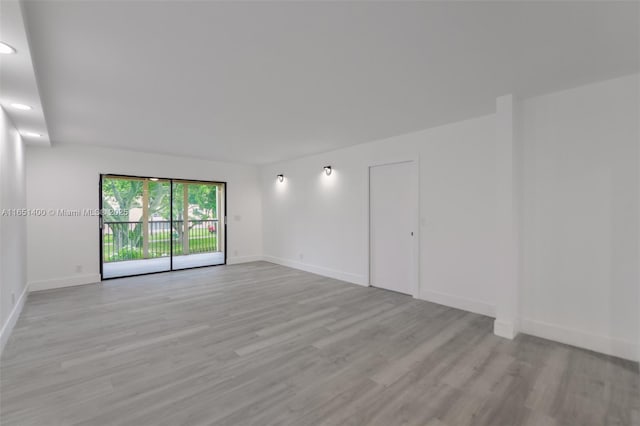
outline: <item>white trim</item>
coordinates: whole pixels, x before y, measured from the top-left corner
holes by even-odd
[[[509,322],[501,321],[497,319],[494,322],[494,329],[493,331],[495,335],[506,339],[513,340],[518,334],[517,328],[513,323]]]
[[[639,361],[637,344],[633,342],[614,338],[607,336],[593,334],[578,330],[572,329],[557,325],[530,319],[522,319],[520,323],[521,331],[524,333],[570,345],[633,361]]]
[[[29,291],[32,292],[60,288],[82,285],[96,283],[100,283],[101,279],[100,274],[86,274],[77,276],[58,278],[47,280],[33,281],[28,283]]]
[[[320,275],[327,277],[336,279],[347,282],[364,286],[368,286],[367,279],[365,276],[360,275],[326,268],[290,260],[278,258],[271,256],[264,256],[263,260],[273,263],[292,268]]]
[[[21,294],[15,304],[0,332],[0,355],[8,341],[10,336],[23,308],[29,292],[29,285],[27,284],[24,288]]]
[[[495,306],[491,305],[487,303],[475,300],[463,298],[458,296],[426,290],[422,290],[417,298],[423,300],[458,309],[486,316],[495,318]]]
[[[255,256],[249,256],[231,257],[227,259],[227,264],[230,265],[243,263],[259,261],[263,260],[263,256],[257,255],[253,255]]]
[[[507,94],[496,98],[495,104],[496,108],[496,171],[498,177],[496,215],[500,228],[496,234],[494,246],[501,261],[498,271],[496,298],[496,320],[494,324],[494,332],[497,336],[513,339],[519,332],[521,277],[521,270],[520,265],[522,244],[520,230],[522,226],[521,187],[522,162],[520,158],[520,140],[518,130],[518,124],[521,118],[516,98],[513,94]]]

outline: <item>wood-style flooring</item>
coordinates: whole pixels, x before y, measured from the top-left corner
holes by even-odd
[[[104,283],[30,294],[0,362],[0,425],[130,425],[134,426],[223,425],[243,426],[288,425],[295,426],[316,425],[541,426],[640,425],[640,402],[638,364],[524,335],[510,341],[492,335],[492,319],[379,289],[366,288],[264,262],[251,263],[116,280]]]

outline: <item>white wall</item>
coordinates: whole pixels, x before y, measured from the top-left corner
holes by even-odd
[[[495,119],[492,115],[305,158],[262,167],[264,243],[263,250],[266,259],[364,285],[368,285],[368,166],[418,158],[420,171],[420,282],[419,297],[478,312],[493,315],[498,263],[492,241],[500,227],[496,220],[496,186]],[[322,170],[323,165],[332,165],[334,170],[331,176],[325,176]],[[285,182],[278,183],[275,176],[280,173],[285,174]]]
[[[261,200],[256,167],[186,158],[70,145],[58,145],[51,148],[28,147],[27,152],[27,206],[33,209],[69,209],[98,208],[99,199],[98,186],[100,173],[107,173],[222,181],[227,181],[228,248],[228,263],[256,260],[261,254]],[[35,216],[28,219],[28,279],[31,291],[41,289],[95,282],[99,280],[99,244],[98,217],[83,217]]]
[[[519,101],[517,118],[518,168],[512,176],[520,206],[516,207],[520,251],[519,305],[521,331],[630,359],[640,359],[639,198],[639,75],[633,75]],[[496,285],[506,274],[506,259],[495,244],[507,231],[499,212],[501,154],[496,145],[496,117],[492,115],[318,155],[262,167],[264,242],[265,259],[365,285],[368,281],[368,199],[367,166],[374,164],[420,158],[420,298],[494,316],[498,290]],[[323,164],[334,165],[335,173],[329,179],[321,173]],[[281,172],[287,177],[282,185],[275,178]]]
[[[26,207],[25,192],[25,161],[24,144],[19,134],[3,109],[0,106],[0,331],[0,353],[4,346],[18,317],[26,297],[26,216],[15,216],[5,211],[9,209],[22,209]]]
[[[556,93],[523,100],[522,136],[524,145],[523,244],[522,323],[523,331],[634,359],[639,333],[638,221],[640,216],[638,208],[639,91],[639,75],[633,75]]]

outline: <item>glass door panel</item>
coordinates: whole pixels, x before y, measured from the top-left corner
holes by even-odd
[[[173,265],[173,270],[225,264],[224,242],[220,239],[224,237],[224,184],[205,182],[173,180],[174,219],[175,235],[173,250],[174,254]]]
[[[104,175],[101,178],[101,224],[102,278],[112,278],[158,272],[169,271],[171,267],[170,238],[169,228],[170,224],[170,181],[165,180]]]

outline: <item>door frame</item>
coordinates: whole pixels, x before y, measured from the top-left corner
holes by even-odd
[[[149,275],[210,267],[227,265],[228,244],[227,213],[228,209],[227,200],[227,181],[208,181],[195,179],[179,178],[167,178],[156,176],[147,176],[127,175],[111,173],[99,173],[98,197],[99,213],[98,221],[99,243],[99,268],[101,281],[131,277]],[[198,266],[178,269],[173,269],[173,243],[169,244],[170,248],[170,269],[165,271],[150,272],[138,274],[114,277],[104,278],[103,273],[103,217],[102,212],[103,208],[102,195],[102,182],[104,176],[112,176],[118,178],[147,179],[156,178],[159,180],[167,180],[170,184],[170,208],[171,222],[173,219],[173,182],[178,181],[195,182],[193,183],[220,184],[223,186],[224,209],[223,223],[224,229],[224,264]]]
[[[365,168],[367,188],[365,200],[366,216],[366,227],[365,231],[366,239],[367,265],[367,275],[366,280],[367,286],[372,287],[371,278],[372,259],[371,250],[371,169],[375,167],[408,163],[413,163],[412,178],[410,183],[413,187],[411,200],[412,208],[414,212],[413,225],[414,231],[412,249],[412,255],[410,261],[411,272],[410,295],[414,298],[420,298],[420,193],[419,189],[420,171],[420,166],[419,155],[403,157],[391,160],[387,159],[378,161],[370,162]]]

